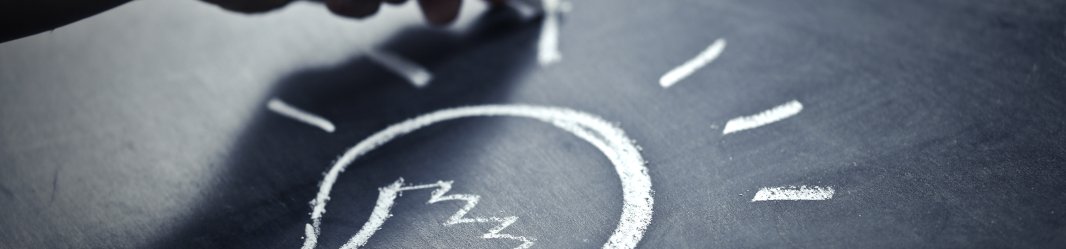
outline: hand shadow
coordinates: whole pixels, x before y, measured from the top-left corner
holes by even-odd
[[[382,49],[422,65],[434,74],[428,86],[418,89],[401,77],[363,55],[358,55],[335,67],[307,69],[283,78],[264,99],[278,98],[291,105],[328,119],[337,126],[336,132],[329,133],[271,112],[264,108],[257,112],[228,154],[227,165],[221,165],[214,178],[186,217],[153,243],[153,247],[174,248],[299,248],[303,242],[303,227],[309,221],[310,201],[316,193],[323,174],[339,154],[358,141],[390,124],[438,109],[456,106],[506,102],[510,89],[535,63],[535,43],[539,22],[521,22],[514,13],[500,9],[488,11],[465,32],[457,33],[428,28],[411,28],[389,40]],[[353,176],[371,186],[383,186],[397,179],[396,168],[380,167],[366,176]],[[352,230],[335,234],[323,234],[319,248],[335,248],[346,239],[341,234],[351,235]],[[361,217],[345,217],[339,221],[353,223],[357,230],[369,214],[369,205],[356,208]],[[400,153],[385,151],[378,154]]]

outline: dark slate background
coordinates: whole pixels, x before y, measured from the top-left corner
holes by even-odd
[[[654,1],[578,0],[563,20],[560,41],[563,61],[543,68],[534,61],[539,24],[516,21],[475,1],[467,1],[462,21],[447,30],[423,26],[413,5],[384,9],[377,17],[361,22],[333,17],[317,4],[303,3],[267,15],[241,16],[193,1],[138,1],[48,33],[0,44],[0,248],[298,248],[321,175],[345,149],[386,126],[430,111],[465,105],[515,103],[560,106],[592,113],[616,123],[644,149],[655,192],[654,217],[639,248],[1060,248],[1066,245],[1066,64],[1066,3],[1061,1],[955,0]],[[620,183],[609,162],[592,146],[547,124],[514,118],[471,118],[442,123],[397,139],[361,159],[340,177],[324,220],[320,248],[337,248],[367,220],[379,188],[401,177],[414,184],[454,179],[454,192],[482,195],[473,215],[515,215],[521,218],[504,232],[537,238],[536,248],[600,248],[616,225],[621,208]],[[439,225],[459,207],[459,203],[424,204],[430,191],[409,192],[397,200],[394,215],[370,241],[367,248],[510,248],[518,243],[478,238],[491,224]],[[416,89],[364,56],[372,48],[385,48],[423,64],[435,74],[428,88]],[[752,130],[721,136],[721,127],[731,118],[755,113],[795,99],[806,106],[798,116]],[[759,187],[802,185],[832,186],[838,193],[828,201],[749,202]],[[687,60],[720,37],[729,42],[719,59],[666,90],[656,83],[663,73]],[[329,133],[267,111],[264,103],[274,96],[334,121],[338,131]]]

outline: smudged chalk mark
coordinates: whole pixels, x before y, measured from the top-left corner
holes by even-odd
[[[756,193],[751,202],[764,201],[787,200],[795,201],[804,200],[827,200],[832,198],[835,192],[832,187],[828,187],[810,186],[803,185],[801,186],[788,186],[780,187],[762,188]]]
[[[545,66],[560,61],[562,57],[558,47],[559,31],[560,0],[542,0],[542,9],[544,12],[544,17],[538,42],[538,61],[540,65]]]
[[[377,62],[391,71],[408,80],[411,84],[417,88],[421,88],[428,86],[429,82],[432,78],[432,74],[428,70],[417,64],[404,58],[390,52],[382,50],[372,50],[368,52],[368,57]]]
[[[11,189],[4,185],[0,184],[0,192],[2,192],[7,199],[14,200],[15,196],[13,191]]]
[[[58,180],[59,174],[63,167],[61,166],[55,169],[53,173],[52,190],[50,195],[49,202],[48,206],[51,206],[54,202],[56,194],[58,190]]]
[[[321,230],[321,221],[333,187],[339,175],[358,158],[397,137],[440,122],[467,117],[492,117],[507,116],[528,118],[548,123],[569,132],[593,145],[610,160],[620,180],[623,196],[622,210],[617,227],[602,248],[609,249],[627,249],[634,248],[642,238],[652,217],[653,198],[651,181],[646,164],[637,146],[621,129],[597,116],[565,108],[519,105],[482,105],[441,110],[413,118],[390,126],[361,141],[344,153],[326,173],[315,198],[312,202],[311,222],[305,225],[305,239],[302,249],[310,249],[316,247]]]
[[[729,120],[722,132],[723,135],[740,131],[754,128],[782,120],[795,115],[802,111],[803,107],[802,103],[796,100],[791,101],[756,114],[748,116],[739,117]]]
[[[723,51],[726,45],[726,39],[717,39],[704,50],[695,57],[666,73],[658,80],[662,88],[667,88],[675,84],[681,80],[687,77],[700,68],[716,59]]]
[[[318,116],[292,106],[276,98],[272,98],[268,103],[268,109],[273,111],[281,115],[321,128],[327,132],[331,133],[336,129],[330,121]]]
[[[345,244],[340,248],[345,249],[355,249],[364,245],[373,234],[379,229],[386,219],[392,217],[391,208],[396,198],[404,191],[437,188],[431,194],[428,204],[432,204],[444,201],[460,200],[466,203],[444,222],[443,226],[468,223],[497,223],[498,225],[492,228],[481,237],[485,239],[509,239],[522,242],[516,249],[525,249],[531,247],[537,239],[499,233],[519,219],[515,216],[499,217],[479,217],[467,218],[466,216],[477,204],[480,199],[480,195],[460,194],[445,195],[451,188],[453,181],[439,181],[433,184],[428,184],[408,186],[404,186],[404,180],[401,178],[386,187],[379,188],[379,197],[369,219],[356,234]]]

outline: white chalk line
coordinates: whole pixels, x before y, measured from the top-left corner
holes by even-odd
[[[422,128],[444,121],[469,117],[490,117],[507,116],[528,118],[548,123],[567,131],[585,140],[594,146],[610,160],[621,182],[623,195],[622,211],[616,228],[602,248],[609,249],[628,249],[636,247],[651,220],[653,203],[651,180],[643,158],[634,142],[619,128],[597,116],[565,108],[519,105],[483,105],[440,110],[413,118],[390,126],[361,141],[344,153],[326,173],[315,198],[312,202],[311,222],[305,226],[305,237],[303,249],[310,249],[316,247],[320,235],[321,223],[332,188],[340,174],[358,158],[395,138]],[[392,205],[387,202],[379,199],[379,205]],[[353,238],[359,242],[358,236],[370,236],[358,233]],[[379,211],[376,217],[385,217]]]
[[[408,82],[417,88],[421,88],[428,86],[429,82],[432,78],[432,74],[420,65],[388,51],[380,50],[372,50],[367,53],[370,58],[395,73],[408,80]]]
[[[803,104],[796,100],[794,100],[753,115],[734,118],[728,121],[722,132],[723,135],[758,127],[785,119],[795,115],[801,112],[803,108]]]
[[[716,59],[722,52],[726,46],[726,40],[721,38],[717,39],[704,50],[696,56],[688,61],[664,74],[659,80],[659,82],[662,88],[667,88],[687,77],[700,68]]]
[[[542,0],[542,9],[544,12],[544,17],[538,42],[538,61],[540,65],[544,66],[555,63],[561,60],[562,56],[558,48],[559,30],[560,0]]]
[[[832,198],[835,192],[832,187],[809,186],[803,185],[801,186],[791,186],[762,188],[756,193],[751,202],[764,201],[789,200],[793,201],[808,200],[827,200]]]
[[[272,98],[267,105],[268,109],[273,111],[279,114],[320,128],[330,133],[334,132],[335,127],[329,120],[297,108],[290,105],[277,98]]]
[[[531,247],[537,239],[507,234],[499,233],[519,219],[515,216],[497,217],[479,217],[467,218],[466,215],[476,206],[480,199],[480,195],[460,194],[445,195],[451,188],[453,181],[441,181],[431,184],[414,185],[404,186],[404,180],[401,178],[391,184],[379,189],[379,197],[370,217],[357,234],[340,248],[345,249],[355,249],[366,244],[369,238],[379,229],[386,219],[392,217],[391,208],[396,198],[404,191],[428,189],[435,188],[427,204],[432,204],[444,201],[465,201],[465,205],[459,209],[441,225],[448,226],[467,223],[498,223],[498,225],[490,229],[481,236],[485,239],[508,239],[522,242],[516,249],[525,249]]]

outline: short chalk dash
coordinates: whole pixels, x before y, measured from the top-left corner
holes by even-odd
[[[687,77],[700,68],[716,59],[722,52],[726,46],[726,39],[719,38],[696,56],[683,64],[669,71],[662,76],[659,81],[662,88],[667,88]]]
[[[802,185],[800,186],[790,186],[778,187],[762,188],[756,193],[751,202],[764,201],[805,201],[828,200],[832,198],[835,192],[832,187],[808,186]]]
[[[276,98],[272,98],[268,103],[268,109],[273,111],[281,115],[321,128],[327,132],[331,133],[336,129],[330,121],[318,116],[292,106]]]
[[[803,108],[803,104],[796,100],[793,100],[770,109],[753,115],[734,118],[728,121],[722,132],[723,135],[759,127],[768,124],[788,118],[801,112]]]
[[[417,88],[422,88],[428,85],[432,77],[431,73],[420,65],[390,52],[382,50],[372,50],[368,52],[369,58],[377,62],[391,71],[408,80],[411,84]]]

